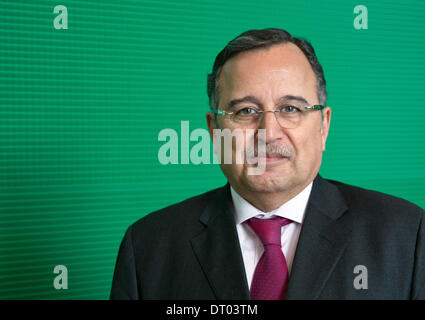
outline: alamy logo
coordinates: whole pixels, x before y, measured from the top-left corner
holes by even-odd
[[[362,5],[358,5],[354,7],[353,13],[358,15],[354,18],[353,25],[356,30],[367,29],[368,29],[368,11],[366,6]]]
[[[54,19],[53,24],[55,29],[68,29],[68,14],[67,7],[63,5],[58,5],[54,7],[53,13],[58,14]]]
[[[362,265],[356,265],[354,268],[353,273],[358,275],[354,277],[353,285],[356,290],[368,289],[368,271],[366,266]]]
[[[208,131],[202,128],[198,128],[190,132],[189,127],[189,121],[181,121],[180,139],[176,130],[170,128],[162,129],[158,135],[158,141],[162,141],[166,142],[158,149],[158,159],[160,163],[164,165],[171,164],[219,164],[232,164],[230,163],[242,164],[246,163],[253,166],[248,167],[248,175],[259,175],[265,173],[266,163],[266,129],[248,129],[244,130],[240,129],[231,130],[227,128],[225,129],[213,129],[213,135],[214,157],[212,162],[210,151],[211,147],[210,143],[211,139]],[[190,142],[195,142],[197,143],[190,148]]]
[[[57,265],[56,267],[55,265],[53,272],[54,274],[58,274],[54,279],[53,283],[53,287],[57,290],[66,289],[68,289],[68,270],[66,266],[62,265]]]

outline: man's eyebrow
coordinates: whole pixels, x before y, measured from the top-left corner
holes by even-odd
[[[259,106],[263,105],[262,104],[260,100],[254,96],[246,96],[241,98],[232,100],[228,103],[227,108],[230,109],[241,103],[248,102],[250,102]],[[283,96],[278,99],[278,103],[282,103],[290,101],[296,101],[301,103],[305,105],[309,105],[308,101],[303,97],[302,96],[286,95],[284,96]]]
[[[301,96],[286,95],[279,98],[278,101],[280,103],[288,101],[297,101],[306,105],[309,105],[308,101],[303,97]]]
[[[256,97],[252,96],[246,96],[238,99],[234,99],[229,102],[227,106],[228,108],[229,109],[230,109],[237,105],[241,103],[248,102],[254,103],[255,104],[259,106],[261,105],[261,102]]]

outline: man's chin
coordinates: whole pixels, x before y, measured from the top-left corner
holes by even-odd
[[[290,176],[283,173],[282,172],[278,173],[271,172],[272,170],[271,168],[270,170],[266,170],[263,174],[259,175],[249,175],[245,176],[245,185],[249,188],[251,192],[272,193],[283,192],[288,190],[292,184],[291,181],[293,180]]]

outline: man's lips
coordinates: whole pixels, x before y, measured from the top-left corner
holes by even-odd
[[[278,153],[266,153],[266,158],[284,158],[284,156]]]
[[[265,159],[266,163],[269,163],[279,161],[286,159],[288,158],[284,156],[279,153],[268,153],[267,152],[266,157],[260,157],[259,159],[260,161]]]

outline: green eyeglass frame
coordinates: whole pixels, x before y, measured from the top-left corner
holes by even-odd
[[[324,109],[326,106],[322,105],[311,105],[313,106],[300,107],[302,108],[297,107],[300,111],[305,112],[311,111],[320,110]],[[224,110],[218,109],[214,109],[212,108],[210,109],[214,114],[222,116],[235,114],[233,113],[235,112],[229,112]],[[277,113],[275,112],[280,112],[280,110],[270,110],[262,111],[264,110],[260,111],[257,112],[261,113],[268,112],[272,112]]]
[[[254,108],[255,112],[247,115],[239,116],[239,119],[237,112],[248,108],[243,108],[239,111],[231,112],[219,109],[215,109],[211,108],[211,112],[217,115],[222,116],[230,116],[230,120],[234,123],[246,127],[255,127],[261,119],[266,112],[273,112],[277,121],[281,127],[291,129],[297,127],[302,120],[301,115],[309,111],[323,110],[326,106],[321,105],[317,105],[307,106],[304,107],[288,105],[287,107],[292,107],[296,109],[292,112],[292,111],[285,112],[284,109],[268,110],[261,110]],[[323,114],[322,119],[323,121]]]

